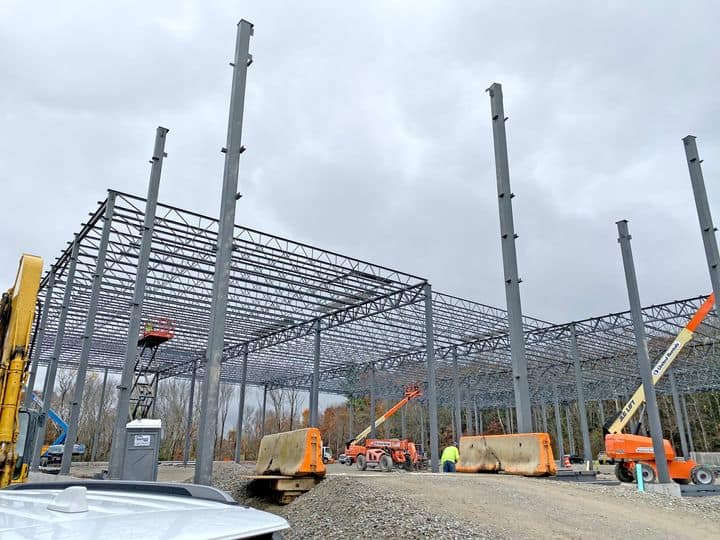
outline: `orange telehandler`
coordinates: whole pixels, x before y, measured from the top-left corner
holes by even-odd
[[[615,469],[616,477],[622,482],[634,482],[636,465],[640,463],[644,482],[654,482],[657,477],[657,472],[654,451],[651,437],[634,434],[624,434],[622,431],[634,415],[645,403],[644,388],[640,386],[619,413],[605,425],[605,451],[608,457],[617,461]],[[706,300],[664,353],[651,371],[654,385],[663,376],[683,348],[692,338],[697,328],[713,307],[715,296],[711,294]],[[706,485],[715,482],[712,470],[690,459],[677,458],[673,448],[668,440],[663,441],[670,477],[677,482],[685,485],[691,481],[696,484]]]
[[[345,451],[344,462],[348,465],[355,463],[360,470],[364,470],[368,467],[378,467],[381,471],[390,472],[396,465],[408,470],[415,468],[421,468],[424,463],[413,442],[403,439],[366,439],[372,430],[372,424],[364,430],[348,443]],[[420,389],[413,384],[405,389],[405,396],[386,412],[375,420],[373,424],[376,428],[382,424],[411,400],[422,395]]]

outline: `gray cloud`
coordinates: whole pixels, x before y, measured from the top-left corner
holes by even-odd
[[[681,141],[687,133],[698,135],[712,207],[720,222],[718,179],[720,164],[718,45],[714,33],[719,11],[710,1],[683,5],[668,3],[516,3],[506,9],[489,2],[374,2],[351,9],[328,2],[307,7],[294,3],[247,7],[231,3],[175,2],[45,5],[10,2],[0,8],[0,67],[2,71],[0,153],[4,206],[1,279],[10,284],[19,252],[28,251],[54,258],[107,187],[144,194],[155,125],[170,127],[161,200],[207,214],[218,212],[227,109],[235,24],[243,16],[257,25],[251,48],[255,61],[248,76],[241,186],[237,222],[430,278],[436,289],[494,305],[504,306],[489,106],[484,89],[495,80],[504,84],[508,131],[525,312],[557,322],[626,309],[627,303],[614,221],[629,218],[643,302],[655,303],[710,291]]]

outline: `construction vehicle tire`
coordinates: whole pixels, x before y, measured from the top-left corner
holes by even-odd
[[[691,478],[693,483],[699,485],[709,485],[714,483],[714,475],[712,470],[705,466],[701,465],[697,465],[691,469]]]
[[[365,456],[361,454],[357,456],[356,461],[356,465],[359,470],[364,471],[367,469],[367,461]]]
[[[641,466],[641,470],[644,483],[655,483],[657,479],[656,471],[649,465],[643,463]]]
[[[388,472],[392,471],[393,467],[393,463],[392,459],[388,454],[384,455],[380,458],[379,465],[380,469],[384,472]]]
[[[627,483],[631,483],[635,480],[633,475],[631,471],[627,468],[623,462],[620,462],[615,464],[615,473],[616,477],[620,482]]]

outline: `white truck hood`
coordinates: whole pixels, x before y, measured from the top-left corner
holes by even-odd
[[[280,517],[269,513],[237,505],[197,498],[131,491],[93,489],[71,488],[75,501],[64,510],[47,508],[61,506],[67,492],[58,498],[64,487],[32,489],[30,484],[20,489],[0,490],[0,536],[3,540],[28,539],[69,539],[78,540],[107,538],[112,540],[129,539],[203,539],[208,540],[246,538],[269,534],[289,528],[288,523]]]

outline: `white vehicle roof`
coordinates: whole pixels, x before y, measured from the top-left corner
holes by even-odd
[[[112,539],[191,539],[206,540],[252,538],[287,529],[289,525],[284,519],[273,514],[237,505],[228,495],[213,488],[186,484],[167,484],[147,482],[79,481],[64,481],[45,484],[21,484],[0,491],[0,536],[3,540],[18,539],[69,539],[78,540],[107,538]]]

